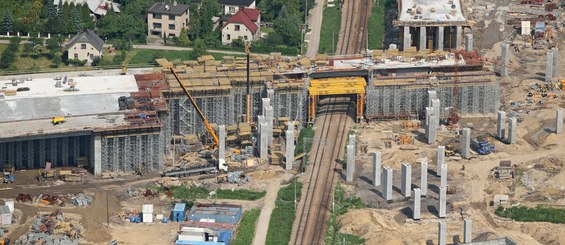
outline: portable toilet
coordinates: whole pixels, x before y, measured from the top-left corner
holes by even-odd
[[[145,223],[152,223],[153,221],[153,204],[144,204],[142,210],[142,222]]]
[[[5,199],[4,201],[6,206],[8,206],[10,210],[11,214],[12,213],[15,211],[14,206],[14,199]]]
[[[8,206],[4,205],[5,206],[0,206],[1,224],[4,225],[11,225],[12,221],[12,212],[11,214],[10,209]]]
[[[176,203],[174,206],[172,214],[172,220],[175,222],[180,222],[184,221],[186,209],[186,203]]]

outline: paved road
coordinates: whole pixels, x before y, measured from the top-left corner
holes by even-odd
[[[309,57],[314,57],[318,53],[320,38],[320,34],[322,22],[324,5],[324,0],[315,0],[315,4],[314,8],[310,12],[307,21],[308,25],[311,29],[311,31],[305,35],[305,40],[308,40],[308,46],[306,54]]]
[[[253,241],[253,245],[262,245],[267,244],[266,241],[269,224],[272,212],[275,207],[275,200],[276,202],[278,192],[281,186],[279,181],[275,180],[270,183],[267,188],[267,192],[265,198],[265,203],[260,213],[257,224],[255,234]]]

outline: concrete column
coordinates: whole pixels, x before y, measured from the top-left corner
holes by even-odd
[[[267,127],[269,132],[268,133],[268,145],[271,146],[273,145],[273,129],[274,111],[273,106],[269,105],[270,106],[266,106],[265,109],[266,114],[265,116],[268,127]]]
[[[441,26],[439,28],[438,26],[437,36],[436,41],[437,39],[437,49],[439,50],[443,50],[444,48],[444,28],[445,27]]]
[[[428,167],[428,163],[427,159],[425,159],[421,161],[421,181],[420,185],[421,195],[426,196],[427,194],[427,183]]]
[[[465,37],[465,51],[468,52],[472,51],[473,49],[473,35],[471,34],[466,34]]]
[[[393,174],[393,170],[389,167],[384,167],[383,169],[381,181],[381,185],[382,189],[381,193],[384,199],[388,201],[393,199],[392,198],[392,190]]]
[[[261,105],[262,111],[261,115],[266,116],[266,107],[270,105],[270,99],[268,98],[262,98],[262,103]]]
[[[439,196],[439,202],[438,217],[441,218],[445,218],[446,214],[446,202],[447,188],[445,187],[440,187],[439,190],[440,191]]]
[[[500,139],[504,139],[505,137],[506,117],[506,113],[503,111],[498,111],[497,128],[497,137]]]
[[[354,146],[350,144],[348,145],[347,146],[347,160],[346,177],[346,181],[353,181],[355,168],[355,153]]]
[[[226,137],[226,132],[225,125],[219,125],[219,142],[218,155],[218,159],[225,159],[225,147],[226,141],[225,143]]]
[[[432,100],[437,99],[437,91],[433,90],[428,90],[428,106],[426,107],[432,107]]]
[[[463,34],[462,36],[463,28],[462,26],[456,26],[456,32],[455,41],[456,45],[455,49],[458,51],[461,50],[462,42]]]
[[[426,107],[425,110],[425,118],[424,127],[425,125],[426,129],[429,124],[430,118],[433,114],[433,107],[429,106],[431,107]]]
[[[7,32],[7,37],[10,37],[10,32]]]
[[[553,71],[552,76],[555,77],[557,76],[558,70],[558,63],[559,49],[556,47],[555,47],[552,49],[553,53],[553,60],[552,65],[553,63]]]
[[[419,39],[420,37],[419,44],[419,51],[426,50],[427,43],[426,28],[427,27],[423,26],[421,27],[420,28],[420,33]]]
[[[17,36],[20,37],[20,32],[17,32]]]
[[[461,142],[461,156],[466,159],[469,158],[470,154],[470,145],[471,133],[471,129],[469,128],[464,128],[462,129]]]
[[[503,77],[507,77],[508,75],[509,56],[509,51],[510,53],[509,47],[510,47],[508,43],[503,43],[502,46],[501,56],[502,64],[500,72],[500,75]]]
[[[410,27],[408,26],[404,26],[403,29],[403,51],[406,51],[411,45],[411,40]]]
[[[94,174],[96,176],[100,176],[102,173],[102,153],[101,136],[94,136],[93,152]]]
[[[447,164],[443,164],[441,167],[441,176],[440,187],[447,187]]]
[[[50,39],[51,38],[51,34],[49,32],[47,38]]]
[[[286,170],[291,170],[293,166],[294,158],[294,152],[295,148],[294,141],[294,126],[292,122],[289,122],[288,129],[286,132],[286,154],[285,152],[286,158]]]
[[[440,100],[438,99],[433,99],[432,101],[433,113],[435,117],[435,125],[436,129],[440,127],[440,107]]]
[[[354,134],[349,134],[349,136],[348,145],[352,145],[354,150],[356,150],[356,135]]]
[[[465,218],[464,221],[464,243],[471,243],[472,241],[472,220],[467,218]]]
[[[401,174],[402,178],[401,183],[401,192],[404,197],[410,197],[411,193],[411,169],[411,165],[408,163],[402,163],[402,170]]]
[[[511,144],[515,144],[517,139],[516,132],[517,134],[517,119],[516,117],[513,117],[509,118],[509,127],[508,138],[508,142]]]
[[[554,131],[558,134],[562,134],[563,132],[563,108],[558,108],[556,111],[556,131]]]
[[[260,127],[259,148],[259,157],[264,160],[268,160],[268,138],[269,140],[268,133],[268,125],[266,122],[262,122],[261,124],[260,122]]]
[[[420,216],[421,206],[421,192],[420,188],[414,188],[414,194],[413,213],[413,218],[414,220],[418,220],[422,217]]]
[[[441,169],[442,165],[445,165],[445,146],[438,146],[438,148],[436,158],[437,158],[436,163],[436,174],[437,176],[441,176]]]
[[[545,81],[547,82],[551,81],[552,76],[553,78],[554,73],[553,68],[554,68],[553,59],[554,61],[554,56],[553,51],[555,50],[550,50],[546,52],[546,64]]]
[[[426,134],[427,144],[434,144],[436,140],[436,128],[435,126],[437,118],[435,115],[431,115],[433,116],[430,116],[429,125],[426,126]]]
[[[439,221],[438,224],[438,245],[446,245],[446,236],[447,238],[446,231],[446,222],[444,221]]]
[[[373,152],[372,156],[373,156],[372,160],[373,166],[373,185],[375,186],[379,186],[381,182],[381,156],[382,158],[381,152],[377,151],[375,152]]]
[[[38,33],[37,37],[40,38],[41,36],[39,32]]]

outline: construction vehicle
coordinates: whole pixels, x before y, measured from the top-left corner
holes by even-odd
[[[65,117],[63,116],[60,116],[56,117],[52,117],[52,123],[53,125],[57,125],[61,123],[64,123],[65,121]]]
[[[49,180],[55,180],[56,176],[55,170],[51,169],[52,163],[48,162],[46,162],[45,168],[42,170],[38,170],[37,180],[40,182],[42,181]]]
[[[219,144],[219,139],[211,125],[206,118],[202,111],[197,104],[195,100],[189,92],[183,82],[175,71],[173,67],[171,67],[170,70],[181,87],[185,93],[203,121],[203,123],[205,126],[208,132],[212,137],[213,141],[213,144],[211,148],[215,150],[218,148]]]
[[[0,245],[10,245],[10,239],[8,238],[1,238],[0,241]]]
[[[8,165],[8,164],[4,166],[3,171],[2,179],[2,183],[12,183],[14,182],[14,178],[13,174],[15,171],[15,169],[13,165]]]
[[[62,180],[66,182],[79,182],[83,179],[81,179],[81,175],[76,173],[74,173],[72,172],[74,171],[66,169],[68,170],[59,170],[58,173],[58,177]]]
[[[494,139],[493,141],[491,137],[486,137],[482,136],[484,137],[478,137],[474,139],[471,140],[471,149],[472,149],[476,152],[481,155],[487,155],[494,151],[495,150]]]
[[[455,147],[452,145],[446,145],[445,148],[445,156],[447,157],[456,155],[455,154]]]

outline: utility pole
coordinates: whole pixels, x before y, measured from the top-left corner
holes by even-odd
[[[294,209],[296,212],[297,206],[297,200],[296,185],[296,176],[293,177],[295,177],[294,182]]]
[[[247,71],[246,78],[247,91],[246,98],[247,106],[246,117],[246,121],[249,125],[250,121],[250,117],[251,107],[250,102],[251,104],[250,97],[250,56],[248,51],[247,54],[247,66],[246,73]]]

